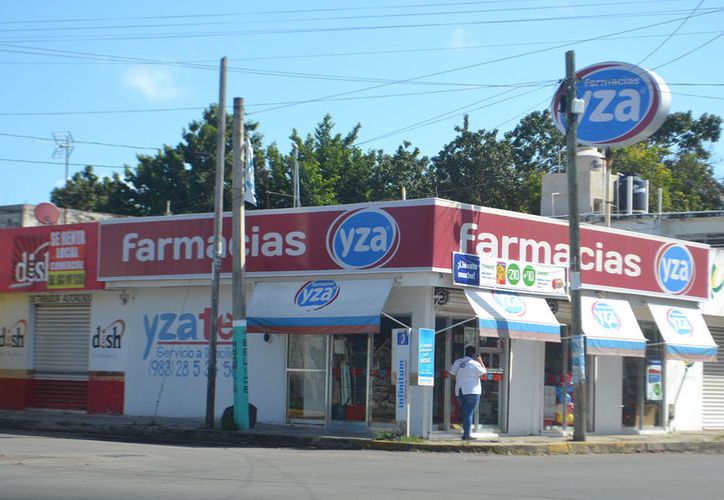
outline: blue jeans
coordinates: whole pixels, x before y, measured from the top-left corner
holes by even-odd
[[[463,431],[463,439],[469,439],[473,420],[473,415],[478,406],[480,399],[480,394],[463,394],[459,391],[458,398],[461,408],[461,412]]]

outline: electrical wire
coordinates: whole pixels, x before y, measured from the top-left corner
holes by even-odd
[[[648,59],[654,54],[673,37],[694,14],[699,8],[703,4],[704,0],[700,0],[696,7],[691,11],[690,15],[685,18],[681,22],[673,31],[669,36],[653,49],[649,54],[639,61],[638,66],[641,66],[642,63]]]
[[[71,141],[75,144],[82,144],[103,146],[110,147],[114,147],[132,149],[144,149],[160,151],[163,148],[154,147],[132,146],[132,145],[109,143],[94,141],[89,141],[75,140]],[[0,136],[18,138],[29,139],[48,142],[55,142],[55,140],[50,138],[16,134],[0,132]]]
[[[305,28],[298,27],[281,29],[249,30],[173,33],[151,33],[130,35],[91,35],[67,36],[63,37],[53,36],[26,38],[8,38],[0,40],[1,43],[35,42],[92,41],[164,40],[186,38],[190,39],[197,38],[298,34],[355,32],[360,31],[374,31],[431,28],[450,26],[476,26],[563,22],[575,22],[585,20],[594,20],[631,18],[676,15],[690,11],[676,10],[604,14],[599,12],[591,15],[558,16],[529,18],[525,19],[517,18],[493,20],[489,19],[481,20],[445,21],[411,24],[399,24]],[[717,13],[724,9],[716,8],[710,8],[700,13],[704,15]]]

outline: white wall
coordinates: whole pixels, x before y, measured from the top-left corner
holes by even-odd
[[[0,334],[5,334],[0,346],[0,370],[27,370],[31,368],[32,343],[31,326],[31,314],[28,295],[20,293],[0,294]]]
[[[279,334],[273,334],[269,336],[269,342],[265,342],[263,334],[249,334],[247,338],[248,358],[249,402],[257,406],[257,418],[258,422],[281,424],[285,422],[286,388],[285,361],[287,336]]]
[[[166,288],[138,288],[125,305],[119,303],[99,304],[105,312],[94,315],[94,321],[105,324],[118,318],[125,321],[127,329],[124,335],[123,352],[126,367],[125,412],[130,415],[148,415],[204,418],[206,411],[208,349],[204,331],[209,322],[210,296],[209,287],[170,287]],[[229,324],[222,327],[217,346],[217,377],[215,415],[219,418],[224,408],[233,404],[232,357],[230,313],[230,287],[221,287],[219,312]]]
[[[701,430],[703,426],[702,416],[703,412],[703,363],[695,362],[688,369],[685,362],[672,360],[666,362],[666,403],[674,405],[674,417],[669,424],[669,429],[677,431],[692,430]]]
[[[594,376],[595,389],[594,398],[594,433],[599,434],[614,434],[622,432],[622,394],[623,358],[619,356],[596,356],[596,364]]]
[[[509,384],[508,435],[537,435],[541,433],[543,417],[543,397],[545,350],[545,344],[539,341],[517,340],[511,340],[511,368],[509,374]]]
[[[428,287],[405,287],[403,292],[412,314],[412,321],[411,356],[410,371],[413,376],[418,373],[417,355],[418,341],[418,328],[435,328],[435,320],[432,301],[432,289]],[[410,388],[410,419],[409,426],[411,435],[428,438],[432,430],[433,387],[425,387],[413,385]]]

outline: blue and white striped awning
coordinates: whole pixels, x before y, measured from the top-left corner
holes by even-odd
[[[591,296],[581,295],[581,314],[582,328],[586,338],[586,353],[592,355],[612,355],[632,357],[645,357],[646,341],[629,303],[625,300],[619,299],[601,299]]]
[[[247,308],[247,327],[249,333],[323,334],[379,333],[381,314],[393,284],[392,279],[372,280],[343,280],[321,279],[320,280],[293,282],[261,282],[257,284],[250,298]]]
[[[535,340],[539,341],[560,342],[560,325],[553,314],[545,299],[541,297],[505,292],[465,288],[465,294],[478,319],[480,336],[503,337],[514,339]]]
[[[717,345],[711,335],[700,311],[691,307],[656,304],[649,303],[648,306],[665,343],[667,359],[690,361],[717,361]]]

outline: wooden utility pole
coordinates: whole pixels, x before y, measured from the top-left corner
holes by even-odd
[[[566,126],[567,177],[569,196],[569,276],[570,286],[571,320],[570,329],[573,379],[575,400],[574,407],[574,441],[586,441],[586,403],[587,395],[585,373],[585,340],[582,333],[581,318],[581,295],[580,238],[577,170],[576,166],[577,134],[578,115],[581,111],[577,106],[581,104],[577,99],[576,88],[575,51],[567,51],[566,56]],[[566,404],[564,392],[564,405]]]
[[[220,276],[221,262],[223,251],[222,235],[223,219],[223,192],[224,182],[226,110],[225,102],[226,82],[226,57],[222,57],[220,65],[219,101],[218,110],[215,192],[214,230],[214,250],[212,268],[211,299],[211,316],[209,338],[209,350],[206,411],[206,428],[214,428],[215,417],[214,415],[215,407],[217,332],[218,323]]]

